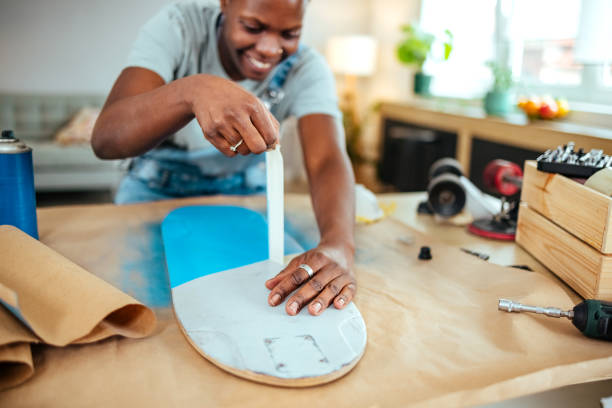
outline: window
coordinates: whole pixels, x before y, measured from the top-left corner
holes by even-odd
[[[608,88],[612,88],[612,64],[607,64],[607,65],[604,70],[604,86]]]
[[[420,24],[424,31],[434,34],[439,38],[443,38],[442,34],[447,28],[453,35],[453,50],[448,61],[441,62],[439,58],[434,58],[426,63],[424,68],[425,72],[434,76],[431,87],[431,92],[435,95],[463,98],[480,98],[487,92],[490,82],[490,74],[485,62],[494,58],[495,16],[495,0],[464,0],[460,1],[444,0],[423,0],[422,4]]]
[[[582,66],[575,61],[575,50],[580,10],[580,0],[564,0],[562,7],[557,0],[514,0],[513,8],[510,19],[510,39],[513,56],[513,72],[526,87],[537,85],[567,85],[576,86],[581,84]]]
[[[518,82],[517,93],[526,95],[533,94],[567,98],[571,101],[612,105],[612,16],[612,0],[467,0],[458,2],[447,0],[422,0],[421,24],[426,31],[440,32],[448,27],[455,36],[455,47],[449,61],[428,63],[425,68],[436,77],[431,90],[435,95],[468,98],[479,98],[487,91],[491,81],[491,74],[484,65],[486,61],[495,59],[510,66]]]
[[[606,104],[612,103],[612,89],[611,68],[607,60],[612,46],[610,41],[600,41],[603,37],[612,35],[607,22],[612,15],[612,2],[604,0],[513,0],[510,24],[513,72],[519,80],[518,93],[549,94],[558,97],[565,97],[573,101]]]

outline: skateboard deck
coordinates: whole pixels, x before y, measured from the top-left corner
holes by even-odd
[[[267,302],[269,291],[263,283],[283,269],[283,226],[282,163],[279,151],[267,152],[268,184],[268,224],[262,215],[246,208],[231,206],[195,206],[179,208],[171,212],[162,223],[162,232],[174,310],[180,327],[190,344],[208,360],[225,370],[244,378],[273,385],[298,387],[317,385],[331,381],[349,372],[363,355],[366,343],[366,327],[361,315],[353,302],[340,311],[332,306],[319,316],[311,316],[305,308],[296,316],[287,316],[284,306],[270,307]],[[269,155],[278,155],[273,160]]]

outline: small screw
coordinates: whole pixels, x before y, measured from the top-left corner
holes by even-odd
[[[431,260],[432,258],[430,247],[426,246],[424,246],[420,248],[420,253],[419,251],[418,259],[423,260]]]
[[[414,237],[410,236],[403,236],[398,238],[398,241],[405,245],[410,245],[414,244]]]

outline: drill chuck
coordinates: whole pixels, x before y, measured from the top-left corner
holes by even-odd
[[[599,301],[598,300],[588,299],[575,306],[573,310],[575,315],[572,321],[575,327],[579,329],[584,334],[589,337],[612,340],[612,303]]]
[[[536,313],[558,318],[565,317],[571,320],[574,326],[580,330],[585,336],[598,339],[612,340],[612,303],[591,299],[586,300],[578,304],[571,310],[565,311],[561,309],[552,307],[538,307],[525,305],[506,299],[499,299],[498,304],[498,309],[507,312],[525,312]]]

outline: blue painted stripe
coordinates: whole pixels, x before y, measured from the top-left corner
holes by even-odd
[[[19,309],[12,306],[7,303],[1,299],[0,300],[0,304],[7,308],[7,309],[27,327],[34,332],[32,328],[21,313]]]
[[[268,242],[267,225],[263,216],[254,211],[245,208],[232,206],[189,206],[172,211],[162,222],[162,234],[171,288],[200,277],[250,264],[268,259]]]
[[[171,302],[170,290],[164,257],[164,248],[162,242],[161,225],[158,221],[154,223],[147,223],[133,227],[129,227],[123,244],[126,249],[121,259],[121,274],[114,282],[124,291],[149,307],[165,307],[170,306]]]

